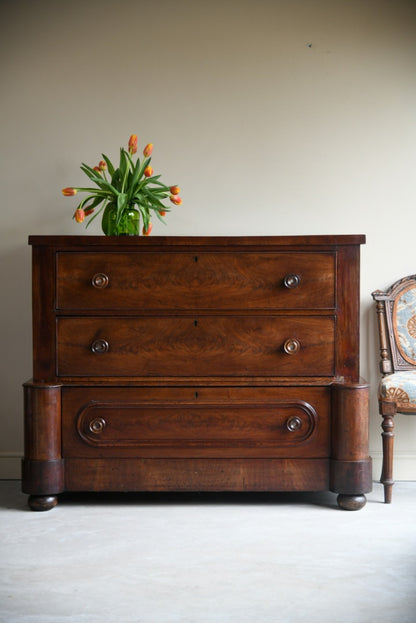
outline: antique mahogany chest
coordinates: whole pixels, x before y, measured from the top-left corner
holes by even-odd
[[[30,236],[33,258],[33,379],[25,384],[25,454],[23,462],[23,491],[29,494],[30,508],[45,511],[56,504],[58,493],[69,491],[335,491],[341,508],[358,509],[366,503],[364,493],[371,490],[371,460],[368,455],[368,386],[359,380],[359,252],[365,236],[230,237],[160,237]]]

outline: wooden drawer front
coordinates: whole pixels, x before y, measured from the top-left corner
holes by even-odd
[[[165,317],[83,318],[67,317],[58,319],[58,346],[57,367],[59,376],[279,376],[332,376],[334,372],[334,318],[306,316],[278,317],[249,316],[200,316],[199,318],[189,317]]]
[[[131,388],[119,389],[67,389],[63,389],[63,457],[141,456],[146,457],[250,456],[293,457],[299,456],[324,457],[329,454],[329,399],[327,390],[321,388],[273,390],[262,402],[248,391],[242,390],[236,400],[219,402],[220,397],[217,393],[196,398],[194,392],[188,391],[188,401],[186,391],[172,390],[170,399],[156,401],[157,393],[153,388],[153,400],[145,397],[148,393]]]
[[[329,309],[335,307],[335,255],[328,253],[297,253],[291,252],[269,253],[122,253],[76,253],[62,252],[57,254],[57,309],[118,309],[122,310],[171,309],[312,309]]]

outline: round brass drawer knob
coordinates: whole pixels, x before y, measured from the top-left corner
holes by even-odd
[[[92,420],[89,425],[89,429],[92,433],[97,434],[101,433],[104,429],[106,426],[106,421],[101,417],[97,417]]]
[[[288,419],[286,423],[287,429],[291,432],[295,432],[299,430],[302,426],[302,422],[301,418],[297,416],[293,416]]]
[[[299,341],[295,338],[288,338],[284,343],[283,348],[286,354],[291,355],[295,354],[299,352],[301,346]]]
[[[298,287],[300,283],[300,276],[296,274],[290,274],[286,275],[283,281],[284,286],[289,289],[292,289]]]
[[[95,354],[102,354],[108,352],[109,348],[109,344],[106,340],[102,339],[96,339],[91,345],[91,351]]]
[[[106,274],[102,273],[96,273],[92,278],[91,282],[93,286],[97,289],[103,289],[107,287],[109,283],[109,278]]]

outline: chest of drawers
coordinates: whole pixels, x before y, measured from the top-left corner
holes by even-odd
[[[25,384],[25,454],[22,467],[22,487],[33,510],[46,510],[56,505],[58,493],[68,491],[335,491],[341,508],[360,509],[371,486],[371,460],[368,455],[368,386],[359,380],[359,248],[364,236],[258,237],[169,237],[31,236],[33,258],[33,378]]]

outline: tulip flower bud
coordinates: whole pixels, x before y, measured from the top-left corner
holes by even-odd
[[[178,195],[180,192],[180,187],[175,185],[175,186],[170,187],[170,193],[173,195]]]
[[[72,196],[76,195],[77,191],[75,188],[68,187],[63,189],[62,190],[62,194],[65,196]]]
[[[98,166],[101,172],[102,171],[103,171],[107,169],[107,165],[105,161],[103,160],[101,160],[98,165]]]
[[[130,155],[135,154],[137,151],[137,141],[138,143],[137,135],[133,134],[130,137],[128,144],[128,150]]]
[[[147,235],[146,236],[150,235],[153,226],[151,222],[149,222],[148,227],[149,228],[145,229],[145,225],[142,230],[143,235]]]
[[[160,210],[159,213],[159,215],[163,217],[164,216],[166,215],[166,211],[162,210]]]
[[[94,212],[95,208],[85,208],[84,211],[85,216],[88,216]]]
[[[149,165],[144,169],[144,173],[145,177],[151,177],[153,174],[153,170],[151,166]]]
[[[99,166],[94,166],[93,168],[94,172],[95,170],[96,172],[101,174],[101,170],[102,171]]]
[[[74,214],[74,219],[75,217],[76,222],[81,223],[84,221],[85,217],[85,211],[82,209],[77,209]]]
[[[176,205],[180,205],[182,204],[182,200],[179,195],[170,195],[170,201]]]
[[[151,156],[153,149],[153,145],[154,144],[151,143],[147,144],[143,151],[143,154],[146,158],[147,157]]]

